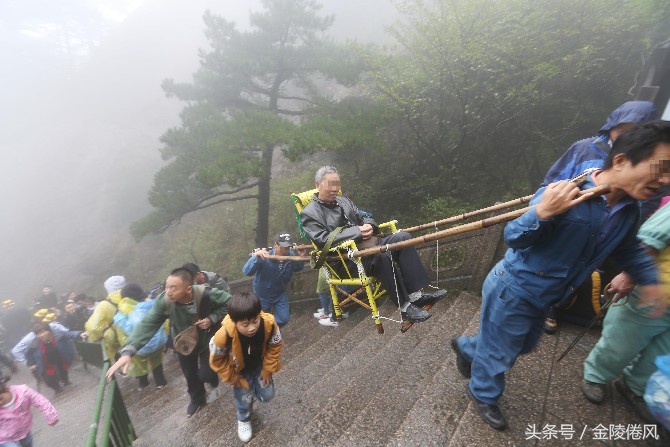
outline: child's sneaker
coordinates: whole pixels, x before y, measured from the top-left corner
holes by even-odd
[[[219,396],[218,391],[218,387],[216,388],[212,388],[206,398],[206,403],[210,404],[217,400]]]
[[[338,327],[339,325],[340,324],[336,321],[334,321],[327,317],[326,319],[321,319],[319,320],[319,324],[330,327]]]
[[[252,436],[252,428],[250,420],[245,422],[243,421],[238,421],[238,435],[239,439],[243,442],[247,442],[251,440]]]
[[[323,319],[329,318],[329,315],[325,314],[324,315],[324,310],[325,309],[321,308],[316,310],[318,311],[313,314],[315,318],[322,320]]]

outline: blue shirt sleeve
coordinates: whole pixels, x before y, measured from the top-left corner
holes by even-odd
[[[243,274],[247,276],[253,276],[257,272],[261,265],[262,260],[258,257],[252,255],[248,261],[245,264],[242,269]]]
[[[511,221],[505,226],[504,233],[505,242],[511,249],[519,249],[526,248],[532,245],[546,232],[550,226],[550,220],[546,220],[540,219],[537,215],[535,206],[519,217]],[[536,205],[540,200],[545,188],[540,188],[531,200],[529,205]]]

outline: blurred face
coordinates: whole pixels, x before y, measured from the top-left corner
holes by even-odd
[[[45,330],[41,331],[36,334],[39,340],[43,342],[44,343],[49,343],[53,338],[52,332],[48,330]]]
[[[77,305],[74,303],[68,303],[65,307],[65,312],[69,314],[73,314],[75,313],[77,309]]]
[[[275,254],[280,256],[284,256],[288,255],[290,251],[290,247],[284,247],[278,244],[278,243],[274,243],[274,250]]]
[[[610,130],[609,135],[610,139],[614,142],[616,141],[621,134],[637,126],[633,123],[621,123]]]
[[[203,272],[199,272],[195,275],[194,280],[195,284],[203,284],[205,283],[207,278]]]
[[[49,287],[44,287],[42,291],[43,295],[48,295],[52,293],[52,289]]]
[[[670,144],[666,143],[660,143],[656,147],[651,156],[634,166],[631,163],[625,156],[615,157],[613,167],[617,173],[617,186],[624,191],[631,197],[637,200],[645,201],[654,196],[660,187],[670,183]]]
[[[334,202],[341,187],[340,176],[336,173],[328,173],[323,177],[322,181],[316,183],[316,187],[318,190],[318,198],[326,202]]]
[[[247,337],[251,337],[257,333],[261,323],[261,319],[260,314],[251,320],[242,320],[235,323],[236,328],[239,333]]]
[[[8,404],[11,400],[12,396],[10,390],[4,386],[0,388],[0,406]]]
[[[185,283],[180,277],[174,276],[169,276],[166,281],[166,285],[165,289],[167,298],[171,301],[176,302],[183,304],[188,303],[192,301],[192,286]]]

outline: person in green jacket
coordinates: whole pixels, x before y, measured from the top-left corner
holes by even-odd
[[[125,345],[120,351],[121,357],[108,369],[107,377],[109,381],[117,369],[122,368],[126,371],[133,355],[146,344],[165,321],[169,318],[171,323],[171,333],[173,338],[193,324],[198,327],[198,346],[188,355],[177,354],[183,374],[186,378],[190,402],[187,408],[187,414],[190,419],[204,404],[214,401],[218,396],[218,377],[212,370],[209,364],[209,341],[214,334],[216,329],[227,313],[229,293],[218,289],[209,289],[208,298],[202,296],[206,286],[193,284],[193,274],[185,268],[177,268],[171,272],[166,281],[165,291],[157,297],[151,310],[136,327],[128,338]],[[212,389],[207,398],[204,383],[209,383]]]

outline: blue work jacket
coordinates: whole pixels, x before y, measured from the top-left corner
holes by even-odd
[[[264,260],[258,257],[252,255],[243,267],[242,271],[246,276],[250,276],[254,275],[253,286],[254,292],[260,297],[275,297],[283,293],[286,285],[290,282],[293,272],[304,269],[304,262],[286,261],[281,262],[274,260]],[[274,249],[270,249],[269,254],[274,255]],[[294,252],[290,251],[289,256],[295,256]]]
[[[573,143],[570,147],[554,164],[549,170],[542,182],[541,186],[545,186],[551,183],[561,180],[569,180],[579,175],[589,168],[602,168],[611,148],[608,143],[608,135],[602,135],[585,139]]]
[[[542,308],[546,308],[570,297],[578,286],[609,256],[641,285],[657,284],[657,271],[653,260],[646,252],[636,237],[637,222],[639,217],[638,203],[634,201],[624,205],[618,212],[623,213],[618,225],[611,229],[609,236],[599,245],[598,240],[607,214],[605,197],[595,197],[576,206],[564,213],[547,220],[538,219],[535,207],[506,225],[504,232],[504,238],[509,248],[503,260],[496,265],[500,277],[516,295]],[[540,188],[529,204],[534,205],[540,201],[545,188]],[[590,176],[580,188],[585,189],[596,186]]]

